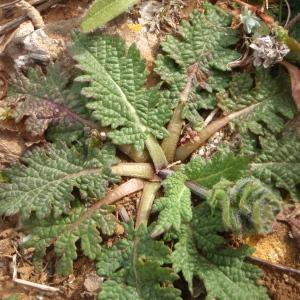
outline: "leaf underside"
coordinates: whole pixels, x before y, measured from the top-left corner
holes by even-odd
[[[139,0],[95,0],[91,7],[88,11],[86,15],[85,15],[81,24],[81,27],[84,32],[91,32],[97,28],[102,26],[125,11],[130,7],[139,2]]]
[[[73,115],[78,115],[82,117],[88,117],[88,112],[85,106],[84,100],[80,93],[83,86],[82,84],[74,83],[69,87],[70,76],[66,72],[62,71],[58,64],[48,66],[46,76],[42,73],[41,69],[30,69],[26,77],[22,75],[13,81],[10,90],[9,101],[16,105],[12,116],[16,122],[25,121],[26,130],[33,135],[42,135],[50,125],[55,125],[62,122],[68,126],[72,126],[76,121]]]

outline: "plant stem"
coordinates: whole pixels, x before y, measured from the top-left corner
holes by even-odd
[[[255,263],[261,264],[267,266],[271,268],[277,269],[284,272],[287,272],[295,274],[299,276],[300,274],[300,270],[295,269],[293,268],[278,264],[272,263],[257,257],[252,256],[248,256],[247,259],[249,261]]]
[[[144,187],[144,181],[140,179],[131,179],[126,182],[118,186],[114,189],[113,190],[108,192],[106,196],[97,202],[87,209],[85,213],[74,223],[69,226],[74,227],[76,227],[78,223],[79,225],[85,219],[89,217],[96,211],[101,207],[106,205],[110,205],[116,202],[126,196],[134,193],[143,189]]]
[[[173,162],[175,157],[176,149],[181,133],[183,123],[182,114],[184,108],[189,97],[192,87],[192,82],[196,72],[198,68],[198,63],[192,65],[190,69],[190,73],[188,76],[187,83],[185,88],[182,92],[180,96],[180,100],[175,109],[172,116],[167,128],[170,135],[162,141],[162,149],[163,149],[167,159],[169,162]]]
[[[185,184],[192,192],[194,194],[204,200],[207,199],[208,193],[208,189],[205,188],[197,184],[192,181],[186,181]]]
[[[154,164],[156,172],[168,166],[168,162],[165,155],[165,154],[163,150],[157,141],[152,135],[148,135],[148,136],[145,142],[147,148],[149,152],[151,158]]]
[[[202,145],[214,134],[229,123],[231,121],[234,119],[246,114],[252,111],[258,104],[255,104],[236,112],[234,112],[226,116],[211,123],[197,134],[197,136],[192,140],[185,144],[184,144],[177,148],[175,160],[179,160],[183,161]]]
[[[134,178],[135,179],[131,179],[124,183],[118,186],[114,189],[108,192],[105,197],[95,203],[84,212],[75,222],[70,224],[67,228],[67,230],[71,232],[73,230],[79,226],[82,222],[90,217],[95,211],[99,210],[102,206],[109,205],[110,205],[116,202],[126,196],[132,194],[141,190],[144,188],[144,182],[143,180]],[[50,245],[54,243],[56,239],[54,238],[50,243]]]
[[[192,181],[186,181],[185,184],[192,192],[194,194],[202,199],[206,199],[207,197],[208,191],[209,190]],[[172,175],[173,171],[169,169],[163,169],[165,170],[161,170],[157,175],[163,179],[164,179],[171,175]]]
[[[166,157],[169,162],[173,162],[175,157],[176,149],[180,136],[183,123],[182,114],[183,109],[185,105],[184,103],[180,102],[179,102],[174,111],[171,119],[168,125],[167,129],[169,133],[169,136],[165,138],[163,142],[162,143],[162,148],[166,156]]]
[[[137,228],[141,225],[143,224],[143,225],[147,226],[148,220],[151,210],[153,202],[155,198],[155,196],[160,187],[160,183],[154,182],[147,182],[145,184],[142,196],[138,209],[136,223],[135,227]]]
[[[112,172],[113,173],[121,176],[134,177],[152,180],[153,178],[154,180],[155,173],[153,169],[151,164],[147,163],[120,163],[120,164],[112,166],[111,168]]]
[[[117,147],[126,155],[134,161],[138,163],[141,163],[149,161],[149,154],[145,151],[139,152],[135,150],[132,146],[128,145],[121,145]]]
[[[76,113],[73,112],[65,106],[64,105],[55,103],[49,100],[48,103],[55,108],[59,109],[62,113],[62,116],[67,116],[75,121],[76,121],[92,129],[96,129],[97,131],[105,133],[105,134],[109,131],[108,128],[104,128],[93,122],[82,117]],[[147,153],[148,152],[137,152],[132,146],[128,145],[120,145],[118,148],[135,162],[144,162],[148,161],[149,157]]]

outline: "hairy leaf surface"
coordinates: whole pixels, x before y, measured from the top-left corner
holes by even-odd
[[[193,216],[193,221],[191,225],[184,225],[180,231],[179,240],[175,246],[175,250],[171,256],[171,261],[176,272],[182,272],[189,285],[191,292],[193,288],[193,278],[197,278],[203,280],[207,294],[206,299],[237,299],[269,299],[265,289],[256,285],[256,281],[261,274],[257,267],[244,262],[245,257],[254,251],[245,247],[237,249],[223,248],[224,244],[224,239],[217,233],[223,230],[222,222],[220,222],[220,214],[212,215],[210,209],[205,205],[194,209]]]
[[[88,87],[83,88],[83,94],[91,99],[86,105],[92,112],[93,118],[100,121],[103,126],[111,126],[112,130],[108,134],[115,144],[133,144],[137,150],[143,150],[145,141],[150,134],[160,139],[168,135],[164,125],[170,118],[172,103],[170,99],[165,97],[155,88],[146,90],[144,86],[146,80],[147,74],[145,70],[145,65],[136,47],[132,46],[126,51],[124,42],[116,38],[105,36],[77,36],[74,41],[73,49],[74,57],[79,63],[85,74],[77,78],[78,81],[87,81],[90,83]]]
[[[78,116],[87,116],[87,110],[84,105],[84,100],[80,93],[83,84],[75,83],[67,88],[70,78],[67,73],[62,71],[58,65],[48,65],[46,77],[40,69],[30,69],[26,77],[22,75],[13,81],[12,88],[10,94],[10,100],[15,106],[13,113],[13,117],[17,123],[25,118],[25,123],[26,129],[34,135],[42,135],[47,128],[52,124],[56,124],[62,121],[66,123],[73,123],[78,120]]]
[[[276,216],[281,211],[281,197],[275,193],[259,180],[250,177],[248,178],[241,179],[234,183],[227,180],[222,180],[216,184],[214,186],[210,192],[207,199],[208,204],[214,209],[220,209],[224,226],[226,229],[238,234],[244,233],[259,234],[269,233],[272,228],[272,224]]]
[[[253,80],[250,75],[246,73],[236,75],[233,80],[229,89],[230,93],[230,97],[227,96],[223,97],[220,94],[220,104],[227,113],[237,111],[252,105],[256,105],[254,109],[248,114],[235,122],[243,138],[242,140],[244,149],[242,148],[244,152],[254,152],[255,148],[252,141],[252,147],[249,138],[252,136],[263,136],[267,134],[271,134],[275,135],[281,132],[287,120],[293,118],[295,111],[295,106],[292,99],[287,76],[282,73],[276,77],[272,77],[269,71],[261,69],[257,71],[255,79],[255,86],[252,88]]]
[[[157,223],[152,234],[160,234],[172,228],[178,231],[180,228],[182,223],[191,221],[192,216],[191,193],[189,189],[185,186],[186,176],[180,172],[177,172],[169,177],[163,182],[163,186],[165,191],[165,196],[156,200],[153,207],[155,211],[159,212]]]
[[[157,199],[154,204],[154,210],[159,212],[158,220],[152,234],[157,235],[172,229],[179,231],[181,224],[191,221],[192,215],[191,192],[185,185],[185,181],[190,180],[206,188],[211,188],[223,178],[229,180],[235,180],[241,178],[244,174],[248,167],[249,160],[243,157],[226,152],[214,155],[211,160],[207,161],[200,157],[194,159],[184,166],[178,171],[174,173],[163,182],[165,193],[164,197]]]
[[[64,143],[50,145],[46,149],[38,148],[28,152],[22,158],[22,162],[15,165],[5,171],[5,175],[9,179],[10,183],[4,183],[0,185],[0,212],[9,215],[20,212],[23,217],[27,218],[34,212],[39,219],[45,218],[52,213],[54,217],[58,217],[63,213],[68,211],[70,202],[74,199],[72,192],[75,187],[79,189],[82,198],[87,199],[97,199],[101,197],[105,194],[108,184],[117,181],[117,177],[111,174],[110,166],[116,162],[114,148],[105,146],[102,150],[94,149],[86,152],[84,147],[67,147]]]
[[[77,248],[76,244],[80,239],[80,247],[84,255],[91,259],[95,259],[97,255],[101,252],[101,245],[102,239],[99,231],[108,236],[114,233],[116,226],[116,220],[109,209],[98,209],[97,211],[87,214],[87,209],[79,206],[70,211],[68,215],[57,220],[51,219],[33,221],[29,224],[30,232],[30,240],[26,242],[25,247],[35,247],[35,258],[36,262],[40,262],[43,258],[45,256],[47,247],[54,245],[55,253],[57,257],[56,271],[61,274],[66,275],[70,274],[73,270],[73,262],[77,257]]]
[[[205,71],[206,70],[211,67],[223,71],[230,70],[229,63],[239,58],[239,54],[235,51],[229,48],[238,42],[237,31],[230,28],[231,17],[213,5],[206,3],[205,6],[205,13],[200,13],[199,11],[195,11],[192,15],[189,21],[183,21],[179,29],[179,32],[181,36],[180,40],[172,36],[168,36],[162,44],[162,47],[165,53],[175,61],[179,66],[188,67],[196,62],[199,63],[199,68]]]
[[[103,249],[98,257],[97,270],[98,275],[108,277],[107,281],[103,283],[98,299],[105,300],[116,299],[137,300],[167,299],[165,300],[179,300],[180,291],[173,287],[172,283],[177,277],[170,268],[161,266],[169,261],[169,248],[161,241],[157,241],[150,238],[148,231],[142,226],[135,232],[131,225],[127,229],[128,236],[118,242],[110,248]]]
[[[284,189],[288,191],[294,201],[299,201],[300,191],[299,193],[300,179],[300,140],[295,137],[288,137],[278,140],[271,138],[267,138],[262,141],[263,151],[255,160],[251,165],[251,170],[253,175],[266,183],[270,185],[274,185],[278,188]]]
[[[157,55],[155,70],[160,76],[163,81],[168,84],[172,93],[172,97],[178,100],[180,99],[180,93],[184,90],[187,80],[190,66],[194,64],[198,65],[192,88],[189,94],[188,101],[185,106],[183,112],[182,117],[191,122],[194,129],[199,130],[203,127],[203,120],[199,112],[200,109],[212,109],[216,107],[216,98],[214,94],[208,94],[214,91],[220,91],[227,87],[229,83],[229,77],[225,71],[231,70],[229,63],[236,60],[240,54],[230,48],[236,44],[238,40],[236,31],[230,28],[231,17],[214,6],[206,3],[205,5],[205,13],[194,12],[188,21],[183,21],[179,29],[180,38],[172,36],[167,36],[166,40],[162,43],[163,55]],[[206,90],[209,92],[201,92],[201,88]]]

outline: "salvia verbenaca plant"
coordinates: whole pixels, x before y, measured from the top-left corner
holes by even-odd
[[[56,65],[49,65],[45,76],[40,70],[30,70],[26,76],[17,77],[12,85],[9,98],[13,111],[12,116],[16,122],[24,121],[27,131],[39,136],[45,134],[48,144],[28,151],[19,162],[6,169],[3,174],[4,182],[0,184],[0,213],[4,215],[20,214],[27,239],[23,246],[35,248],[35,263],[41,264],[48,248],[53,246],[56,256],[56,271],[66,275],[71,273],[80,248],[83,255],[96,262],[97,273],[105,278],[99,293],[98,299],[182,299],[182,291],[174,285],[174,281],[185,280],[192,295],[194,291],[195,278],[203,282],[207,299],[269,299],[265,288],[256,284],[262,272],[244,259],[254,251],[248,247],[233,248],[228,246],[222,233],[245,234],[268,233],[275,217],[282,207],[282,191],[295,201],[299,198],[300,170],[300,141],[296,136],[282,134],[286,123],[294,117],[295,110],[288,82],[288,75],[282,70],[257,69],[250,74],[232,70],[231,63],[240,57],[235,47],[239,40],[239,33],[230,27],[231,17],[218,7],[205,3],[203,12],[195,11],[189,20],[183,22],[179,29],[179,37],[167,36],[155,63],[155,71],[162,80],[154,87],[145,87],[148,72],[137,48],[133,45],[127,49],[121,38],[99,35],[74,34],[71,51],[79,70],[74,80]],[[125,235],[108,247],[104,239],[115,234],[118,222],[114,215],[114,203],[123,197],[143,189],[135,222],[124,223]],[[219,130],[229,124],[240,137],[239,148],[222,147],[208,160],[201,157],[189,158],[193,152]],[[222,110],[224,116],[213,120],[208,126],[203,123],[203,113],[218,108]],[[180,143],[184,123],[194,129],[196,135],[185,143]],[[128,155],[128,163],[118,158],[119,150]],[[122,182],[113,189],[108,191],[110,186]],[[132,177],[127,181],[121,181],[121,177]],[[161,188],[160,197],[156,195]],[[172,163],[181,161],[180,165]]]

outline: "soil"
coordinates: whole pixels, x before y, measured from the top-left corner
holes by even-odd
[[[248,245],[255,247],[256,250],[252,256],[257,257],[274,264],[278,264],[296,269],[300,269],[300,264],[299,249],[296,241],[291,237],[289,225],[276,221],[273,227],[273,232],[265,236],[246,239],[245,240]],[[291,273],[281,271],[275,268],[268,267],[258,264],[258,265],[264,272],[262,279],[262,283],[267,287],[270,297],[275,300],[300,299],[300,275],[296,275]]]
[[[24,237],[18,230],[18,225],[15,218],[7,218],[0,221],[0,299],[4,300],[13,295],[18,296],[20,300],[47,299],[61,300],[66,299],[95,299],[96,291],[88,291],[86,287],[92,285],[87,283],[88,278],[95,278],[95,266],[87,259],[79,255],[79,259],[74,264],[74,273],[67,277],[61,277],[53,274],[53,251],[49,251],[47,255],[47,264],[43,271],[36,270],[31,263],[32,249],[19,252],[17,245]],[[268,235],[254,238],[245,238],[243,242],[256,247],[256,251],[253,255],[266,260],[271,263],[276,263],[295,268],[300,268],[299,249],[296,244],[290,236],[290,230],[287,224],[277,222],[274,226],[274,232]],[[47,25],[46,30],[50,37],[61,40],[66,44],[70,38],[70,31],[78,26],[78,20],[90,4],[91,0],[65,0],[43,14],[44,21]],[[300,277],[265,266],[260,266],[264,273],[261,283],[267,287],[271,298],[275,300],[295,300],[300,299]],[[152,66],[154,53],[157,49],[158,42],[164,37],[152,35],[146,42],[134,27],[128,25],[126,17],[135,18],[134,12],[130,15],[121,16],[106,28],[107,33],[120,34],[129,44],[135,41],[148,63],[150,70]],[[26,147],[37,141],[28,141],[22,134],[22,128],[6,128],[1,121],[0,128],[0,153],[3,152],[1,147],[6,147],[5,150],[8,155],[0,156],[0,168],[5,166],[9,157],[9,163],[18,159]],[[17,262],[18,278],[47,285],[61,288],[62,292],[58,294],[48,294],[37,289],[28,289],[12,282],[12,256],[17,254]],[[126,197],[117,204],[117,217],[122,218],[127,214],[130,218],[135,216],[137,204],[141,197],[141,193],[136,193],[130,197]],[[189,4],[180,17],[186,17],[195,6],[197,1],[187,1]],[[9,74],[11,70],[3,59],[0,63],[0,71]],[[10,18],[2,18],[0,24],[7,22]],[[8,34],[0,43],[0,52],[1,45],[9,36]],[[1,0],[0,4],[11,2]],[[118,228],[121,236],[123,228]],[[108,243],[114,243],[111,239]],[[6,137],[8,141],[4,142]]]

